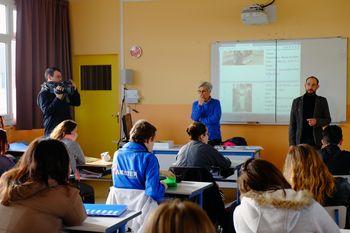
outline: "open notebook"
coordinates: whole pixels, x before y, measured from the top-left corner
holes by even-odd
[[[95,216],[114,217],[118,217],[124,213],[127,209],[127,206],[125,205],[116,205],[96,204],[84,204],[85,209],[88,216]]]

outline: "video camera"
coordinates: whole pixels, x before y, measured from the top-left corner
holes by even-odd
[[[59,94],[65,94],[72,95],[74,93],[74,89],[73,85],[71,81],[64,81],[60,82],[47,82],[47,86],[49,87],[50,93]],[[56,88],[57,86],[61,86],[62,88],[62,90],[57,90]]]

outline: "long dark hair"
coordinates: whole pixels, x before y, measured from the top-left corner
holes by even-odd
[[[19,165],[15,168],[10,170],[2,175],[1,179],[2,193],[2,197],[1,204],[8,205],[11,198],[11,194],[14,184],[22,184],[29,181],[31,182],[43,184],[49,187],[48,178],[55,180],[60,185],[68,184],[69,164],[69,156],[65,145],[60,141],[52,139],[36,139],[31,143],[19,162]]]
[[[267,161],[261,159],[257,159],[251,158],[244,163],[241,168],[241,174],[238,180],[239,187],[242,194],[252,191],[262,192],[272,190],[286,189],[290,189],[291,186],[284,177],[282,173],[271,163]]]

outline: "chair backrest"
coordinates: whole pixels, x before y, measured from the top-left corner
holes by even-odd
[[[130,131],[133,125],[132,122],[131,114],[130,113],[126,113],[128,114],[125,114],[122,118],[123,129],[126,140],[129,141],[130,137]]]
[[[328,213],[335,222],[339,227],[340,228],[344,228],[346,223],[346,220],[347,210],[346,206],[327,206],[325,207],[324,207]]]
[[[183,181],[181,180],[189,181],[214,182],[214,180],[213,176],[207,169],[200,167],[181,167],[173,166],[168,169],[175,174],[177,182],[178,181]]]

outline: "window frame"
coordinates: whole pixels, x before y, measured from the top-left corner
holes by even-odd
[[[6,23],[6,34],[0,33],[0,43],[5,43],[5,49],[6,71],[6,87],[7,109],[7,114],[3,116],[5,125],[15,125],[15,110],[13,105],[13,101],[15,101],[13,97],[15,90],[13,87],[15,76],[14,78],[13,74],[16,70],[12,70],[12,61],[13,57],[12,50],[12,43],[15,39],[14,24],[13,13],[16,9],[15,5],[14,0],[0,0],[0,5],[5,5]]]

